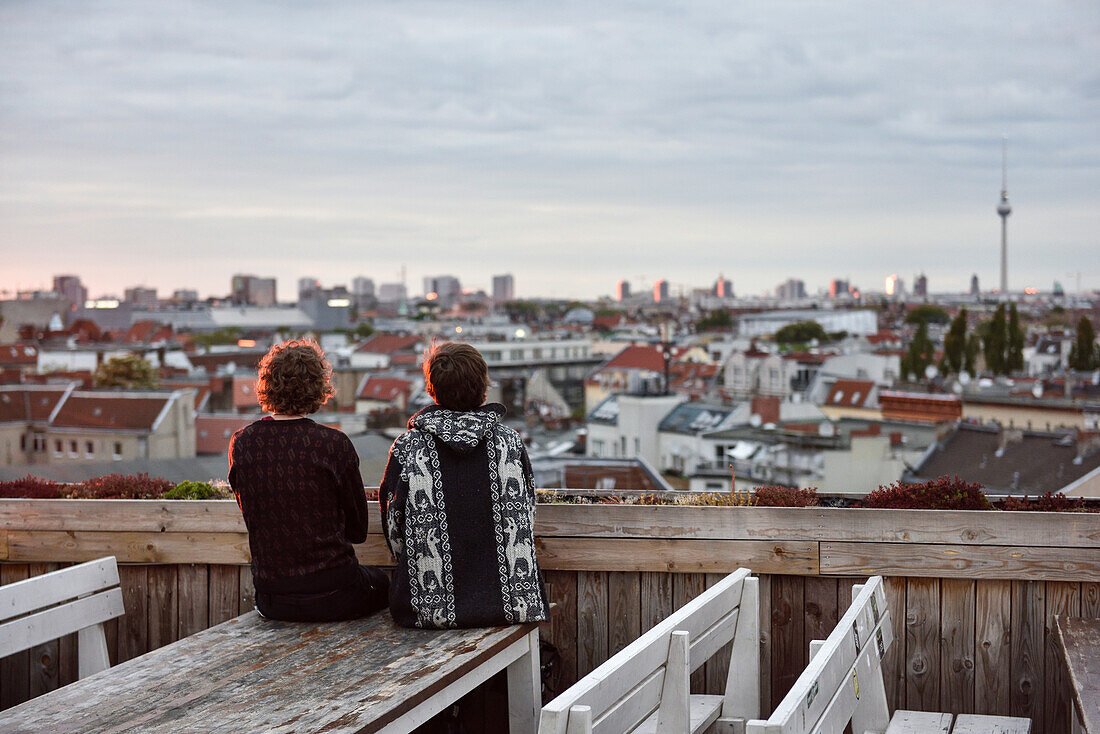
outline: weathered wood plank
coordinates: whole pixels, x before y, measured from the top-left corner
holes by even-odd
[[[804,659],[803,668],[808,661],[808,643],[813,640],[825,640],[835,627],[840,616],[838,597],[838,580],[833,578],[811,577],[805,579],[803,623],[805,627],[803,636],[807,643],[807,649],[803,651]]]
[[[1068,710],[1057,705],[1061,687],[1066,683],[1062,674],[1061,658],[1055,633],[1055,616],[1072,617],[1079,616],[1081,603],[1080,584],[1052,582],[1047,582],[1045,591],[1046,601],[1045,607],[1043,700],[1044,698],[1044,730],[1049,733],[1070,731],[1071,721],[1068,715]]]
[[[1064,547],[1100,547],[1100,517],[1083,513],[893,510],[876,509],[654,506],[550,504],[537,507],[536,534],[542,537],[638,537],[763,540],[816,540],[903,543],[1026,546],[1047,544],[1055,536]]]
[[[93,501],[83,500],[5,500],[0,503],[0,528],[11,530],[50,531],[116,531],[123,529],[131,531],[161,533],[246,533],[243,517],[235,501],[126,500],[98,499]]]
[[[1030,718],[1035,722],[1037,734],[1043,723],[1044,633],[1045,611],[1045,586],[1042,582],[1028,581],[1012,581],[1011,671],[1010,716]]]
[[[758,587],[760,610],[759,617],[760,651],[760,712],[764,713],[772,711],[772,634],[771,630],[772,608],[772,575],[757,575],[759,579]]]
[[[884,590],[888,609],[892,610],[891,617],[895,642],[887,652],[882,662],[882,670],[886,695],[890,711],[905,707],[906,681],[906,650],[905,639],[907,578],[894,576],[884,578]]]
[[[143,654],[149,650],[149,616],[148,603],[149,599],[148,576],[149,567],[145,565],[123,565],[118,568],[120,582],[126,614],[118,621],[118,662],[123,662]]]
[[[553,693],[561,693],[578,680],[577,669],[577,634],[578,584],[576,572],[562,571],[546,571],[544,575],[547,583],[550,601],[554,605],[551,611],[550,640],[561,656]]]
[[[251,569],[248,565],[239,566],[239,615],[254,610],[255,600],[255,589]]]
[[[608,656],[613,655],[637,638],[641,633],[641,621],[640,617],[641,605],[639,572],[609,572],[608,577]]]
[[[178,638],[189,636],[209,627],[209,603],[208,590],[209,574],[207,565],[195,564],[187,564],[178,566]]]
[[[987,578],[1069,581],[1100,581],[1100,547],[1075,549],[1073,553],[1067,553],[1065,547],[1022,547],[873,543],[821,542],[820,547],[821,575],[904,575],[912,577],[959,578]]]
[[[676,574],[673,579],[673,599],[675,609],[680,609],[706,589],[706,579],[705,574]],[[704,667],[700,667],[692,672],[690,678],[690,691],[697,693],[703,693],[706,685],[706,676]],[[693,668],[696,661],[691,661]]]
[[[178,616],[177,597],[178,565],[157,565],[148,567],[147,571],[148,595],[148,647],[152,650],[178,640]]]
[[[1100,582],[1083,582],[1081,585],[1081,616],[1087,618],[1095,618],[1100,617]]]
[[[211,565],[209,567],[208,618],[210,627],[237,616],[239,612],[239,585],[240,575],[238,566],[228,565]]]
[[[905,631],[907,671],[906,692],[906,709],[932,711],[940,711],[940,674],[939,670],[940,652],[940,589],[938,579],[909,578],[906,595],[906,627]]]
[[[578,585],[577,598],[577,669],[578,677],[583,677],[608,658],[608,595],[607,572],[593,571],[582,571],[577,574]]]
[[[975,712],[975,581],[944,579],[940,583],[941,587],[940,654],[940,707],[954,714]]]
[[[58,667],[59,649],[59,641],[55,639],[29,649],[29,697],[33,698],[55,689],[59,686],[59,671]],[[55,563],[28,564],[28,577],[32,578],[58,570],[59,566]]]
[[[641,616],[641,626],[643,634],[674,611],[673,590],[673,575],[668,573],[642,572],[640,576]]]
[[[1076,710],[1076,715],[1084,731],[1095,732],[1100,725],[1100,653],[1100,625],[1095,618],[1074,618],[1058,617],[1054,631],[1055,643],[1059,652],[1058,666],[1065,679],[1065,686],[1057,701],[1066,705],[1068,718],[1071,708]],[[1073,732],[1082,731],[1079,725]]]
[[[88,561],[108,555],[114,555],[119,563],[246,563],[250,560],[247,535],[243,533],[218,533],[204,532],[184,533],[166,532],[162,533],[118,531],[110,532],[86,531],[9,531],[9,556],[12,561],[27,562],[60,561]]]
[[[1011,660],[1011,608],[1012,600],[1011,581],[977,580],[976,584],[975,681],[975,714],[1000,714],[1009,712]]]
[[[29,651],[24,651],[0,659],[0,708],[8,708],[27,700],[29,696],[29,676],[30,660]],[[29,578],[29,567],[25,564],[3,564],[0,568],[0,584],[6,585]]]
[[[772,698],[768,709],[774,709],[782,700],[803,670],[802,662],[808,648],[804,635],[804,598],[805,578],[776,575],[771,579],[771,660]]]
[[[991,716],[964,714],[957,717],[951,733],[956,734],[1028,734],[1036,731],[1028,720],[999,716]]]
[[[696,540],[666,539],[559,538],[536,538],[539,564],[543,569],[572,570],[590,569],[597,558],[600,570],[617,571],[667,571],[687,573],[730,573],[741,567],[748,567],[761,573],[814,574],[818,572],[818,543],[805,541]]]
[[[711,695],[724,695],[732,648],[732,642],[721,647],[705,665],[705,674],[706,680],[704,693]],[[706,588],[711,587],[726,577],[721,574],[705,574]]]

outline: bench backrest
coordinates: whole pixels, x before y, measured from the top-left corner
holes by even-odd
[[[582,730],[602,734],[629,732],[659,708],[665,687],[666,663],[675,669],[668,674],[685,677],[733,640],[735,660],[731,661],[732,684],[728,684],[723,716],[754,716],[758,705],[759,675],[759,609],[758,580],[749,576],[749,569],[741,568],[726,577],[672,614],[587,675],[544,707],[541,713],[539,734],[560,734]],[[584,716],[586,723],[582,726],[569,720],[574,707],[573,717]]]
[[[767,721],[750,721],[746,728],[747,734],[812,734],[818,732],[843,732],[849,720],[853,731],[886,731],[889,719],[881,668],[882,659],[893,642],[893,630],[881,576],[873,576],[867,583],[853,587],[853,603],[824,642],[815,641],[811,644],[809,664]]]
[[[78,632],[78,674],[81,678],[110,667],[102,623],[125,614],[115,557],[105,557],[100,559],[0,587],[0,658],[19,652],[74,632]]]

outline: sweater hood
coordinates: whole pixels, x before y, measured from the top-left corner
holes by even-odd
[[[481,446],[499,424],[506,412],[505,407],[499,403],[489,403],[472,411],[454,411],[435,405],[424,408],[410,418],[408,424],[409,429],[417,429],[432,435],[440,442],[455,452],[462,454],[469,453]]]

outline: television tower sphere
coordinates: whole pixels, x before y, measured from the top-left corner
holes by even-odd
[[[1006,217],[1010,215],[1012,210],[1011,206],[1007,198],[1007,192],[1002,192],[1002,197],[997,207],[997,213],[1002,217]]]

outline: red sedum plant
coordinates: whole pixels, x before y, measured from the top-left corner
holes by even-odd
[[[906,484],[899,482],[892,485],[882,486],[868,494],[862,501],[862,506],[866,508],[907,509],[976,510],[985,510],[994,509],[982,490],[983,484],[965,482],[958,477],[943,476],[933,480],[917,484]]]
[[[30,475],[14,480],[0,482],[0,498],[56,499],[61,497],[64,485],[55,481],[40,478]]]
[[[175,488],[176,484],[165,479],[150,477],[146,472],[132,475],[111,474],[90,479],[73,486],[68,493],[69,497],[75,499],[159,499],[167,492]]]
[[[807,507],[819,505],[819,500],[815,488],[801,489],[778,485],[757,487],[754,493],[755,505],[759,506],[782,507]]]
[[[1008,511],[1074,512],[1079,511],[1088,511],[1082,498],[1071,498],[1061,494],[1055,494],[1048,492],[1033,499],[1029,499],[1026,495],[1021,498],[1013,497],[1006,498],[1000,505],[1000,509]]]

